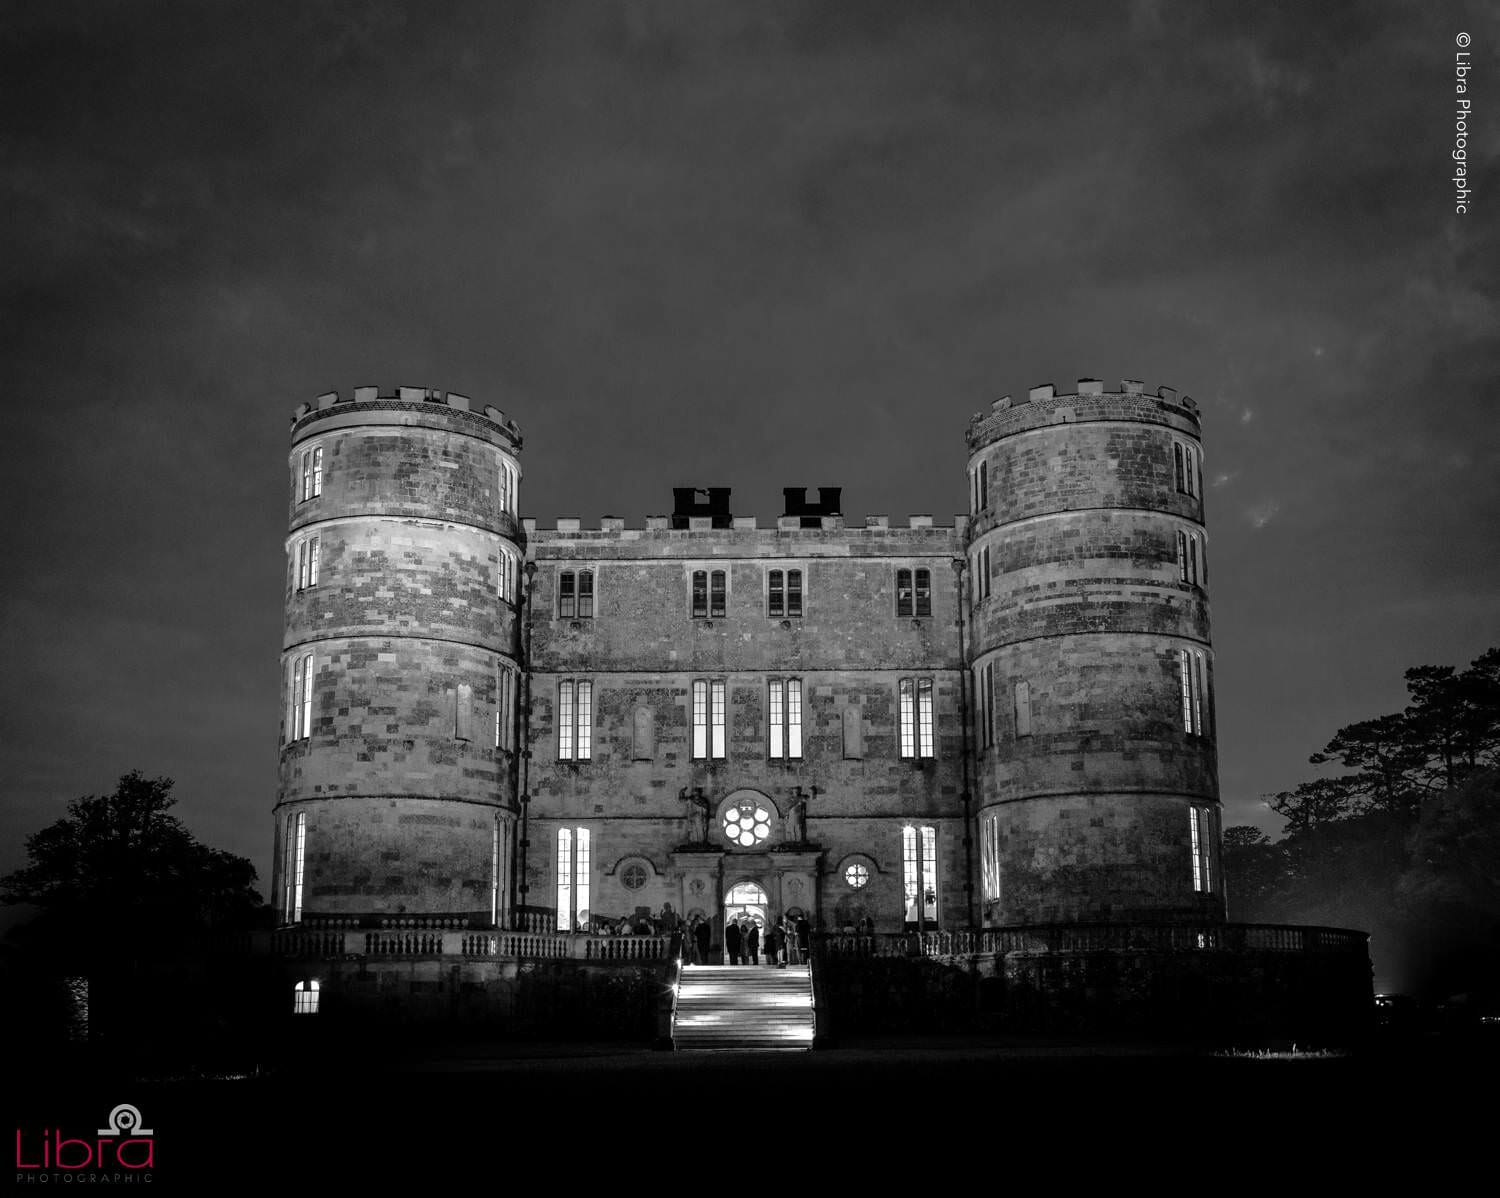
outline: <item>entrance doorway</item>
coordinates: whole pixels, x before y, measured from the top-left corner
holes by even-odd
[[[731,888],[726,896],[724,910],[724,918],[726,930],[731,922],[746,927],[753,924],[758,930],[760,952],[764,952],[766,934],[770,920],[770,912],[768,896],[762,887],[753,881],[741,881]]]

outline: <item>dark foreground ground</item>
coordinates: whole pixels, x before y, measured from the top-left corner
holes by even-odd
[[[659,1184],[676,1190],[697,1177],[739,1192],[787,1178],[818,1178],[878,1194],[913,1176],[947,1189],[1054,1182],[1071,1191],[1088,1181],[1113,1178],[1121,1189],[1207,1192],[1255,1178],[1299,1189],[1312,1177],[1375,1183],[1375,1193],[1447,1191],[1474,1162],[1487,1170],[1500,1145],[1500,1045],[1492,1037],[1389,1037],[1340,1056],[1284,1051],[1228,1056],[1197,1047],[1007,1038],[854,1041],[826,1051],[774,1054],[677,1054],[611,1045],[421,1044],[393,1033],[324,1056],[304,1044],[296,1066],[200,1075],[73,1058],[27,1061],[18,1041],[2,1077],[5,1131],[24,1161],[34,1161],[45,1128],[92,1139],[119,1103],[136,1105],[155,1142],[152,1180],[113,1168],[90,1180],[56,1170],[7,1168],[0,1189],[51,1193],[110,1188],[207,1195],[269,1185],[284,1194],[384,1193],[391,1184],[417,1182],[419,1192],[543,1187],[564,1192],[612,1176],[625,1193]],[[1407,1173],[1429,1184],[1396,1184]]]

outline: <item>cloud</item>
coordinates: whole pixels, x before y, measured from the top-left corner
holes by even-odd
[[[1245,515],[1252,527],[1258,530],[1267,526],[1280,511],[1280,504],[1276,501],[1267,501],[1245,509]]]

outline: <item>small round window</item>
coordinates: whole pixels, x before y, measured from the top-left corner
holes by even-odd
[[[731,842],[747,848],[766,840],[770,833],[770,814],[768,809],[747,798],[725,811],[723,818],[723,829],[726,836]]]
[[[869,870],[864,864],[856,863],[848,866],[843,874],[846,882],[852,889],[859,889],[865,886],[869,880]]]
[[[623,886],[629,891],[638,891],[644,886],[647,880],[647,872],[645,866],[638,862],[632,862],[626,866],[622,872],[621,879]]]

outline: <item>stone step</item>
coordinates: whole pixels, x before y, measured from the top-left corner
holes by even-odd
[[[681,972],[673,1038],[676,1049],[696,1051],[769,1051],[806,1049],[811,1046],[814,1028],[810,974],[806,966],[790,966],[784,969],[764,966],[688,966]]]

